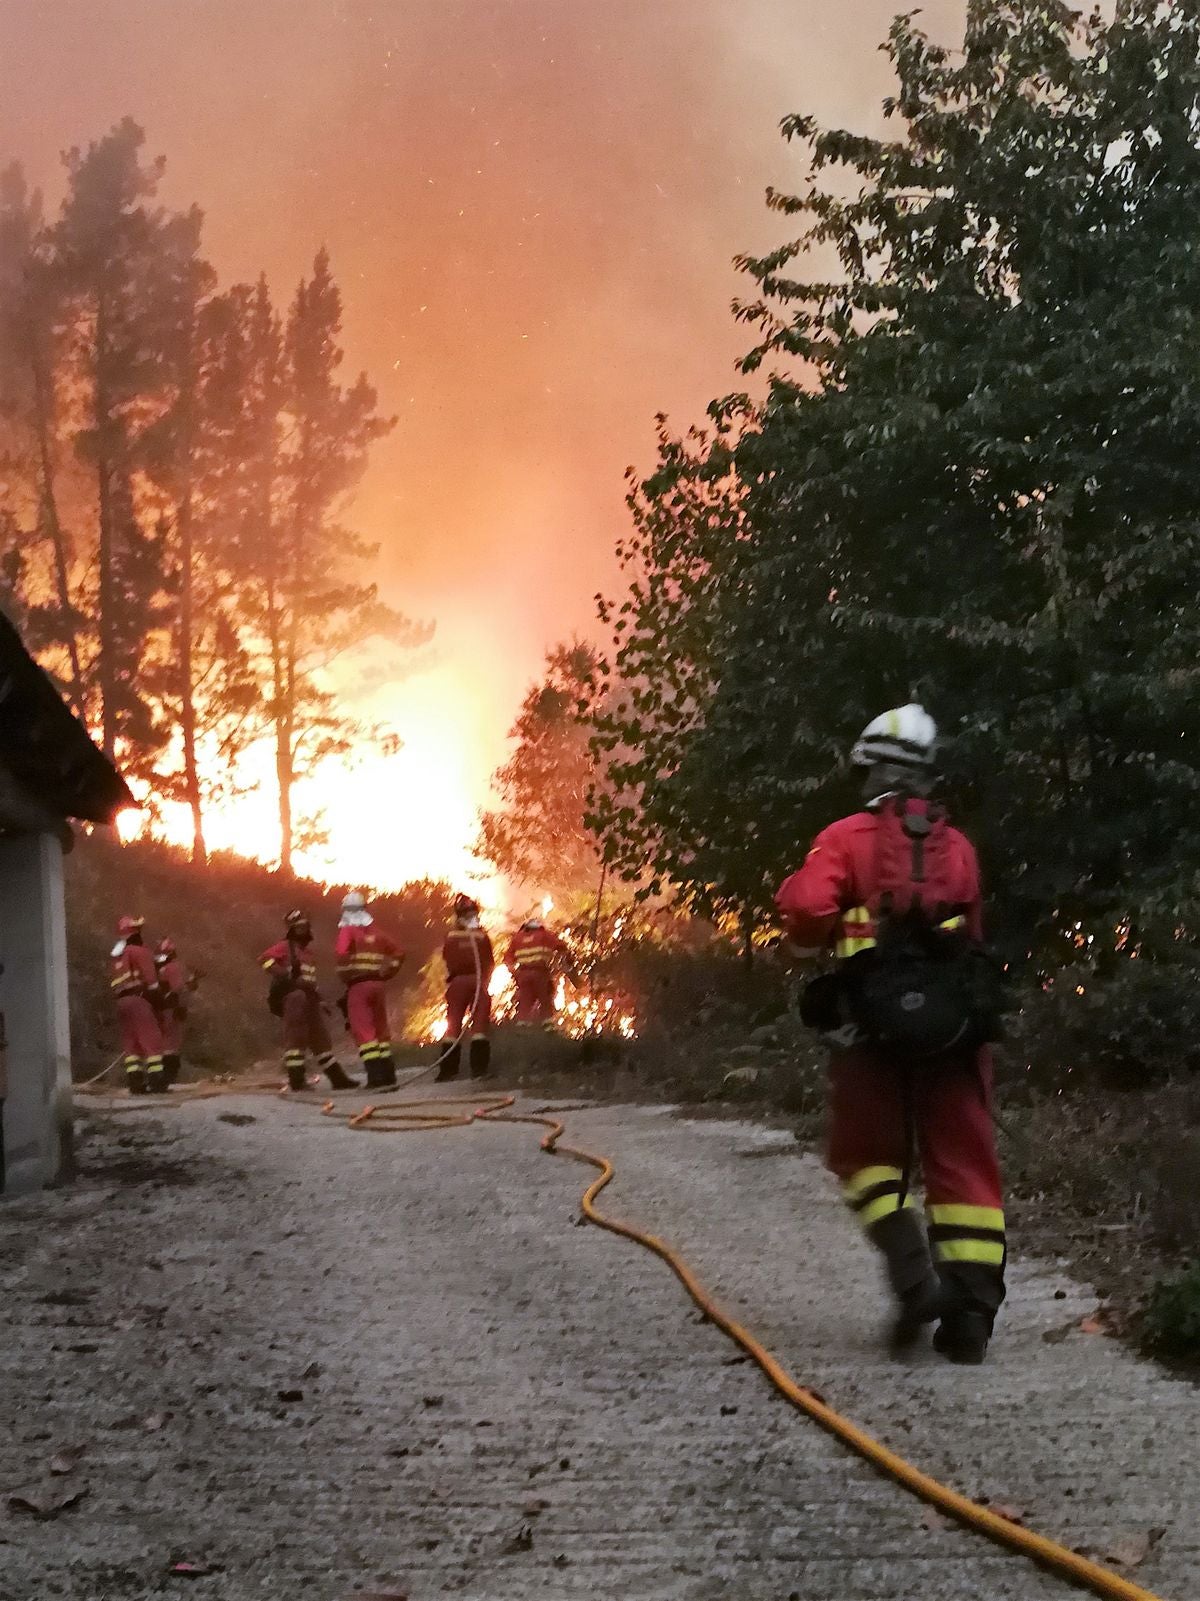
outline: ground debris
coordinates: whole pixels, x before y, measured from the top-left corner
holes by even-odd
[[[1121,1536],[1102,1551],[1103,1558],[1115,1566],[1129,1568],[1137,1566],[1143,1562],[1166,1533],[1165,1527],[1154,1527],[1130,1532]]]
[[[48,1521],[58,1517],[61,1513],[78,1505],[88,1495],[88,1488],[82,1487],[66,1492],[57,1486],[43,1487],[30,1487],[12,1492],[6,1500],[10,1511],[30,1515],[39,1521]]]

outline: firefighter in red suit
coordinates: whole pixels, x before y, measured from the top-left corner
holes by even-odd
[[[481,925],[478,904],[467,895],[456,897],[454,923],[443,944],[442,955],[446,968],[447,1044],[442,1055],[437,1081],[453,1080],[459,1072],[462,1040],[466,1032],[468,1014],[470,1019],[468,1059],[470,1073],[473,1078],[486,1077],[490,1068],[490,1038],[491,1006],[489,984],[494,966],[494,952],[488,935]]]
[[[116,1004],[128,1088],[131,1094],[164,1093],[168,1087],[164,1064],[164,1045],[161,1027],[151,999],[157,983],[154,959],[143,940],[143,919],[124,915],[118,922],[118,939],[110,954],[110,985]]]
[[[371,1089],[393,1089],[397,1083],[386,1004],[386,983],[399,972],[404,955],[388,935],[378,927],[362,893],[354,891],[344,897],[335,951],[338,973],[346,987],[341,1004],[366,1071],[366,1086]]]
[[[1004,1292],[1006,1248],[1001,1182],[991,1114],[991,1064],[986,1047],[948,1055],[909,1074],[879,1048],[854,1043],[854,1025],[828,1034],[832,1046],[828,1162],[867,1235],[882,1253],[898,1307],[892,1338],[897,1351],[911,1345],[925,1325],[937,1323],[934,1346],[951,1361],[982,1362]],[[851,754],[855,765],[868,769],[864,809],[835,823],[818,836],[804,864],[782,886],[775,900],[794,955],[811,956],[832,950],[842,960],[873,947],[880,910],[881,842],[899,812],[929,810],[937,727],[921,707],[910,705],[885,714],[867,726]],[[975,850],[964,835],[942,824],[938,908],[955,913],[937,926],[947,931],[958,925],[977,941],[982,935],[980,879]],[[923,1174],[928,1234],[922,1229],[906,1186],[912,1160],[907,1121],[911,1118]]]
[[[180,1073],[185,1021],[187,1014],[186,997],[198,987],[200,975],[189,969],[181,960],[174,942],[169,938],[163,938],[157,947],[154,959],[157,978],[156,990],[153,999],[163,1035],[164,1067],[168,1086],[176,1081]]]
[[[514,978],[517,1000],[517,1024],[552,1023],[554,1018],[554,997],[556,972],[560,966],[565,967],[569,976],[573,975],[569,949],[563,940],[546,925],[539,915],[527,918],[511,939],[503,960]]]
[[[334,1091],[359,1087],[346,1074],[334,1054],[317,983],[317,971],[311,955],[313,936],[310,922],[303,910],[290,910],[285,919],[286,937],[267,949],[259,958],[260,965],[270,976],[268,1008],[282,1019],[285,1067],[289,1089],[298,1092],[307,1089],[305,1066],[308,1053],[312,1052]]]

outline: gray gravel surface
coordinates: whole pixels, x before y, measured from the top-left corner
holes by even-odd
[[[694,1308],[660,1262],[613,1236],[576,1224],[584,1169],[540,1154],[534,1129],[496,1126],[392,1137],[354,1134],[298,1105],[242,1098],[90,1120],[76,1187],[0,1207],[0,1599],[92,1601],[184,1594],[199,1598],[337,1601],[356,1592],[495,1600],[864,1601],[1065,1598],[1066,1584],[937,1519],[786,1406]],[[1165,1530],[1133,1576],[1172,1601],[1200,1591],[1195,1468],[1200,1396],[1105,1338],[1075,1330],[1094,1299],[1052,1265],[1018,1261],[1001,1331],[986,1369],[953,1370],[928,1354],[900,1367],[880,1355],[876,1270],[818,1164],[781,1133],[624,1107],[569,1113],[571,1138],[615,1157],[619,1174],[604,1203],[675,1241],[730,1310],[762,1336],[795,1374],[924,1468],[1075,1546],[1137,1557],[1151,1530]],[[82,1500],[40,1520],[9,1499],[23,1494],[48,1513],[79,1490]]]

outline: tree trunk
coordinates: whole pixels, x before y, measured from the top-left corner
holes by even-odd
[[[96,460],[99,530],[99,679],[102,743],[105,755],[114,760],[116,751],[116,666],[113,568],[115,549],[112,480],[113,469],[112,456],[114,425],[110,410],[107,370],[109,359],[106,304],[102,295],[97,304],[94,403],[96,434]]]
[[[56,476],[51,430],[51,413],[49,375],[45,371],[40,353],[35,351],[31,357],[39,467],[39,496],[43,525],[51,541],[57,598],[62,620],[70,667],[69,688],[73,708],[81,719],[87,714],[77,634],[71,616],[73,609],[70,590],[66,543],[57,505]]]
[[[180,480],[177,513],[180,559],[179,659],[181,721],[183,750],[185,795],[191,815],[193,835],[192,862],[200,867],[208,864],[203,825],[203,810],[196,749],[197,722],[194,674],[194,416],[195,397],[194,326],[189,326],[183,336],[188,340],[182,379],[180,430]]]

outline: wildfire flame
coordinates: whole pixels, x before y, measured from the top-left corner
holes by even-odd
[[[629,1040],[637,1038],[637,1017],[635,1008],[624,997],[570,988],[565,978],[558,976],[553,1001],[556,1028],[565,1038],[578,1039],[589,1035],[603,1033]],[[516,989],[511,972],[505,964],[499,963],[494,967],[488,986],[494,1019],[502,1023],[514,1019],[516,1008]],[[444,1006],[438,1004],[413,1021],[410,1029],[422,1043],[436,1043],[446,1038],[448,1027]]]

